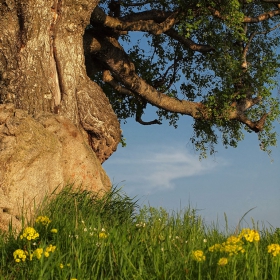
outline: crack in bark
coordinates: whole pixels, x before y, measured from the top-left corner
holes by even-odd
[[[64,94],[66,94],[65,92],[63,78],[63,74],[61,64],[57,53],[56,44],[56,40],[57,32],[60,20],[61,20],[62,12],[62,0],[55,0],[53,5],[52,7],[54,16],[53,17],[53,21],[51,25],[52,49],[54,61],[55,62],[56,74],[59,90],[54,97],[55,100],[54,113],[59,114],[60,106],[61,103],[63,99]]]

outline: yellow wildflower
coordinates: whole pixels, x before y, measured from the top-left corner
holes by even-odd
[[[207,249],[211,252],[218,251],[227,253],[231,256],[240,252],[243,253],[245,252],[244,248],[242,247],[243,243],[241,239],[241,237],[231,236],[229,237],[228,237],[226,241],[221,244],[216,244],[208,248],[210,249]]]
[[[220,266],[224,266],[228,263],[228,259],[226,258],[220,258],[218,262],[219,267]]]
[[[21,236],[20,234],[20,239],[22,239],[26,238],[28,241],[36,239],[38,236],[39,238],[39,233],[37,233],[35,229],[31,227],[26,227],[28,228],[25,228],[22,234]]]
[[[268,253],[271,253],[273,257],[276,257],[279,253],[280,255],[280,245],[278,244],[270,244],[269,246],[268,244],[267,250],[268,248]]]
[[[58,231],[58,230],[54,228],[52,229],[51,230],[52,233],[57,233]]]
[[[231,237],[228,237],[226,243],[231,244],[235,244],[240,243],[241,239],[240,241],[240,237],[233,236],[229,236]]]
[[[41,257],[43,253],[43,249],[41,248],[37,248],[33,253],[33,255],[37,257],[37,259],[41,259]]]
[[[62,269],[64,268],[64,265],[62,263],[58,266]]]
[[[212,246],[208,248],[210,249],[207,249],[211,252],[218,251],[221,249],[221,244],[215,244]]]
[[[45,226],[48,226],[51,221],[47,216],[38,216],[35,221],[36,223],[40,223]]]
[[[204,255],[203,251],[199,250],[195,250],[197,251],[193,251],[192,254],[193,259],[198,262],[202,262],[205,261],[206,257]]]
[[[47,252],[54,252],[56,248],[56,246],[50,245],[44,250]]]
[[[107,238],[107,234],[103,232],[100,232],[99,234],[99,238],[103,239],[106,238]]]
[[[244,230],[243,228],[239,236],[242,238],[243,236],[246,240],[246,241],[250,242],[254,242],[254,241],[258,242],[260,240],[260,236],[258,232],[259,231],[254,230],[254,229],[252,230],[248,228],[245,228]]]
[[[21,249],[18,249],[14,251],[13,254],[14,258],[16,262],[25,262],[27,255],[25,251]]]

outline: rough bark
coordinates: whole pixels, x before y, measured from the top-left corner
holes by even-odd
[[[91,13],[98,1],[81,0],[77,1],[64,1],[58,0],[50,1],[31,0],[27,1],[2,1],[0,11],[1,15],[0,26],[0,73],[1,77],[0,92],[0,103],[14,103],[17,108],[26,110],[33,115],[42,111],[60,115],[66,117],[80,128],[82,132],[86,131],[89,138],[89,141],[101,162],[105,160],[115,151],[120,138],[120,128],[116,117],[107,98],[101,89],[87,77],[85,69],[83,45],[83,36],[85,28],[89,21]]]
[[[13,104],[0,105],[0,210],[0,229],[7,229],[11,218],[15,229],[21,227],[21,215],[33,213],[40,204],[46,195],[59,191],[66,185],[70,183],[75,183],[75,187],[89,190],[94,192],[109,191],[111,187],[110,180],[101,166],[99,161],[89,145],[85,142],[82,135],[79,130],[70,120],[65,117],[43,112],[33,117],[23,110],[15,109]]]
[[[88,78],[85,68],[83,42],[84,31],[90,20],[90,16],[98,1],[94,0],[2,0],[0,4],[0,102],[1,106],[0,111],[0,158],[1,162],[0,171],[0,223],[7,227],[7,221],[12,217],[19,217],[20,210],[15,207],[31,204],[35,198],[38,204],[46,192],[50,192],[60,185],[73,182],[84,185],[88,189],[95,191],[110,189],[110,181],[101,165],[116,149],[120,139],[120,127],[116,116],[106,96],[99,86]]]

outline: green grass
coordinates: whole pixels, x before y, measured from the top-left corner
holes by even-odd
[[[37,217],[37,221],[30,222],[29,228],[25,227],[20,234],[14,235],[11,228],[10,232],[0,236],[0,279],[41,280],[58,279],[65,280],[76,279],[80,280],[109,279],[193,279],[280,279],[280,230],[266,229],[241,229],[237,232],[221,232],[216,225],[207,226],[195,210],[190,208],[178,213],[170,214],[162,208],[144,207],[140,209],[134,201],[116,189],[102,198],[85,191],[74,191],[70,188],[66,188],[61,194],[52,196],[46,201]],[[14,251],[19,253],[14,256]]]

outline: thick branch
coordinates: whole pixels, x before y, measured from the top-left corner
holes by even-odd
[[[264,13],[258,16],[253,18],[249,17],[246,17],[245,15],[243,22],[246,23],[256,23],[266,20],[275,16],[280,15],[280,9],[275,10],[271,11],[270,11],[266,13]]]
[[[105,70],[104,72],[103,70],[103,81],[110,85],[111,87],[119,93],[123,95],[130,96],[135,96],[135,94],[131,91],[120,85],[112,76],[109,70]]]
[[[134,65],[122,48],[117,47],[117,42],[115,42],[113,38],[104,38],[99,41],[102,47],[98,56],[107,66],[113,77],[121,83],[126,89],[142,98],[152,105],[165,110],[191,116],[195,119],[213,120],[213,116],[207,107],[203,104],[199,102],[194,102],[185,100],[181,100],[167,96],[167,95],[158,91],[135,73]],[[257,98],[249,98],[243,100],[240,102],[233,102],[228,112],[223,112],[220,118],[225,117],[230,120],[237,120],[246,125],[253,131],[260,131],[263,127],[266,116],[265,114],[259,121],[255,122],[248,119],[245,114],[245,111],[256,104],[261,99]]]
[[[138,95],[136,95],[131,91],[120,85],[111,75],[109,70],[105,70],[104,72],[103,70],[103,81],[107,83],[115,90],[119,93],[123,95],[131,96],[135,97]],[[150,125],[157,124],[161,124],[161,122],[160,121],[156,119],[152,121],[147,122],[142,120],[142,114],[136,113],[136,115],[135,120],[139,123],[143,125]]]
[[[154,19],[146,20],[127,21],[123,21],[117,18],[107,16],[101,8],[97,7],[93,12],[91,18],[91,23],[101,23],[105,26],[120,31],[139,31],[148,32],[157,35],[161,34],[168,30],[178,21],[177,19],[178,11],[176,11],[167,16],[165,20],[161,23],[157,23]]]

